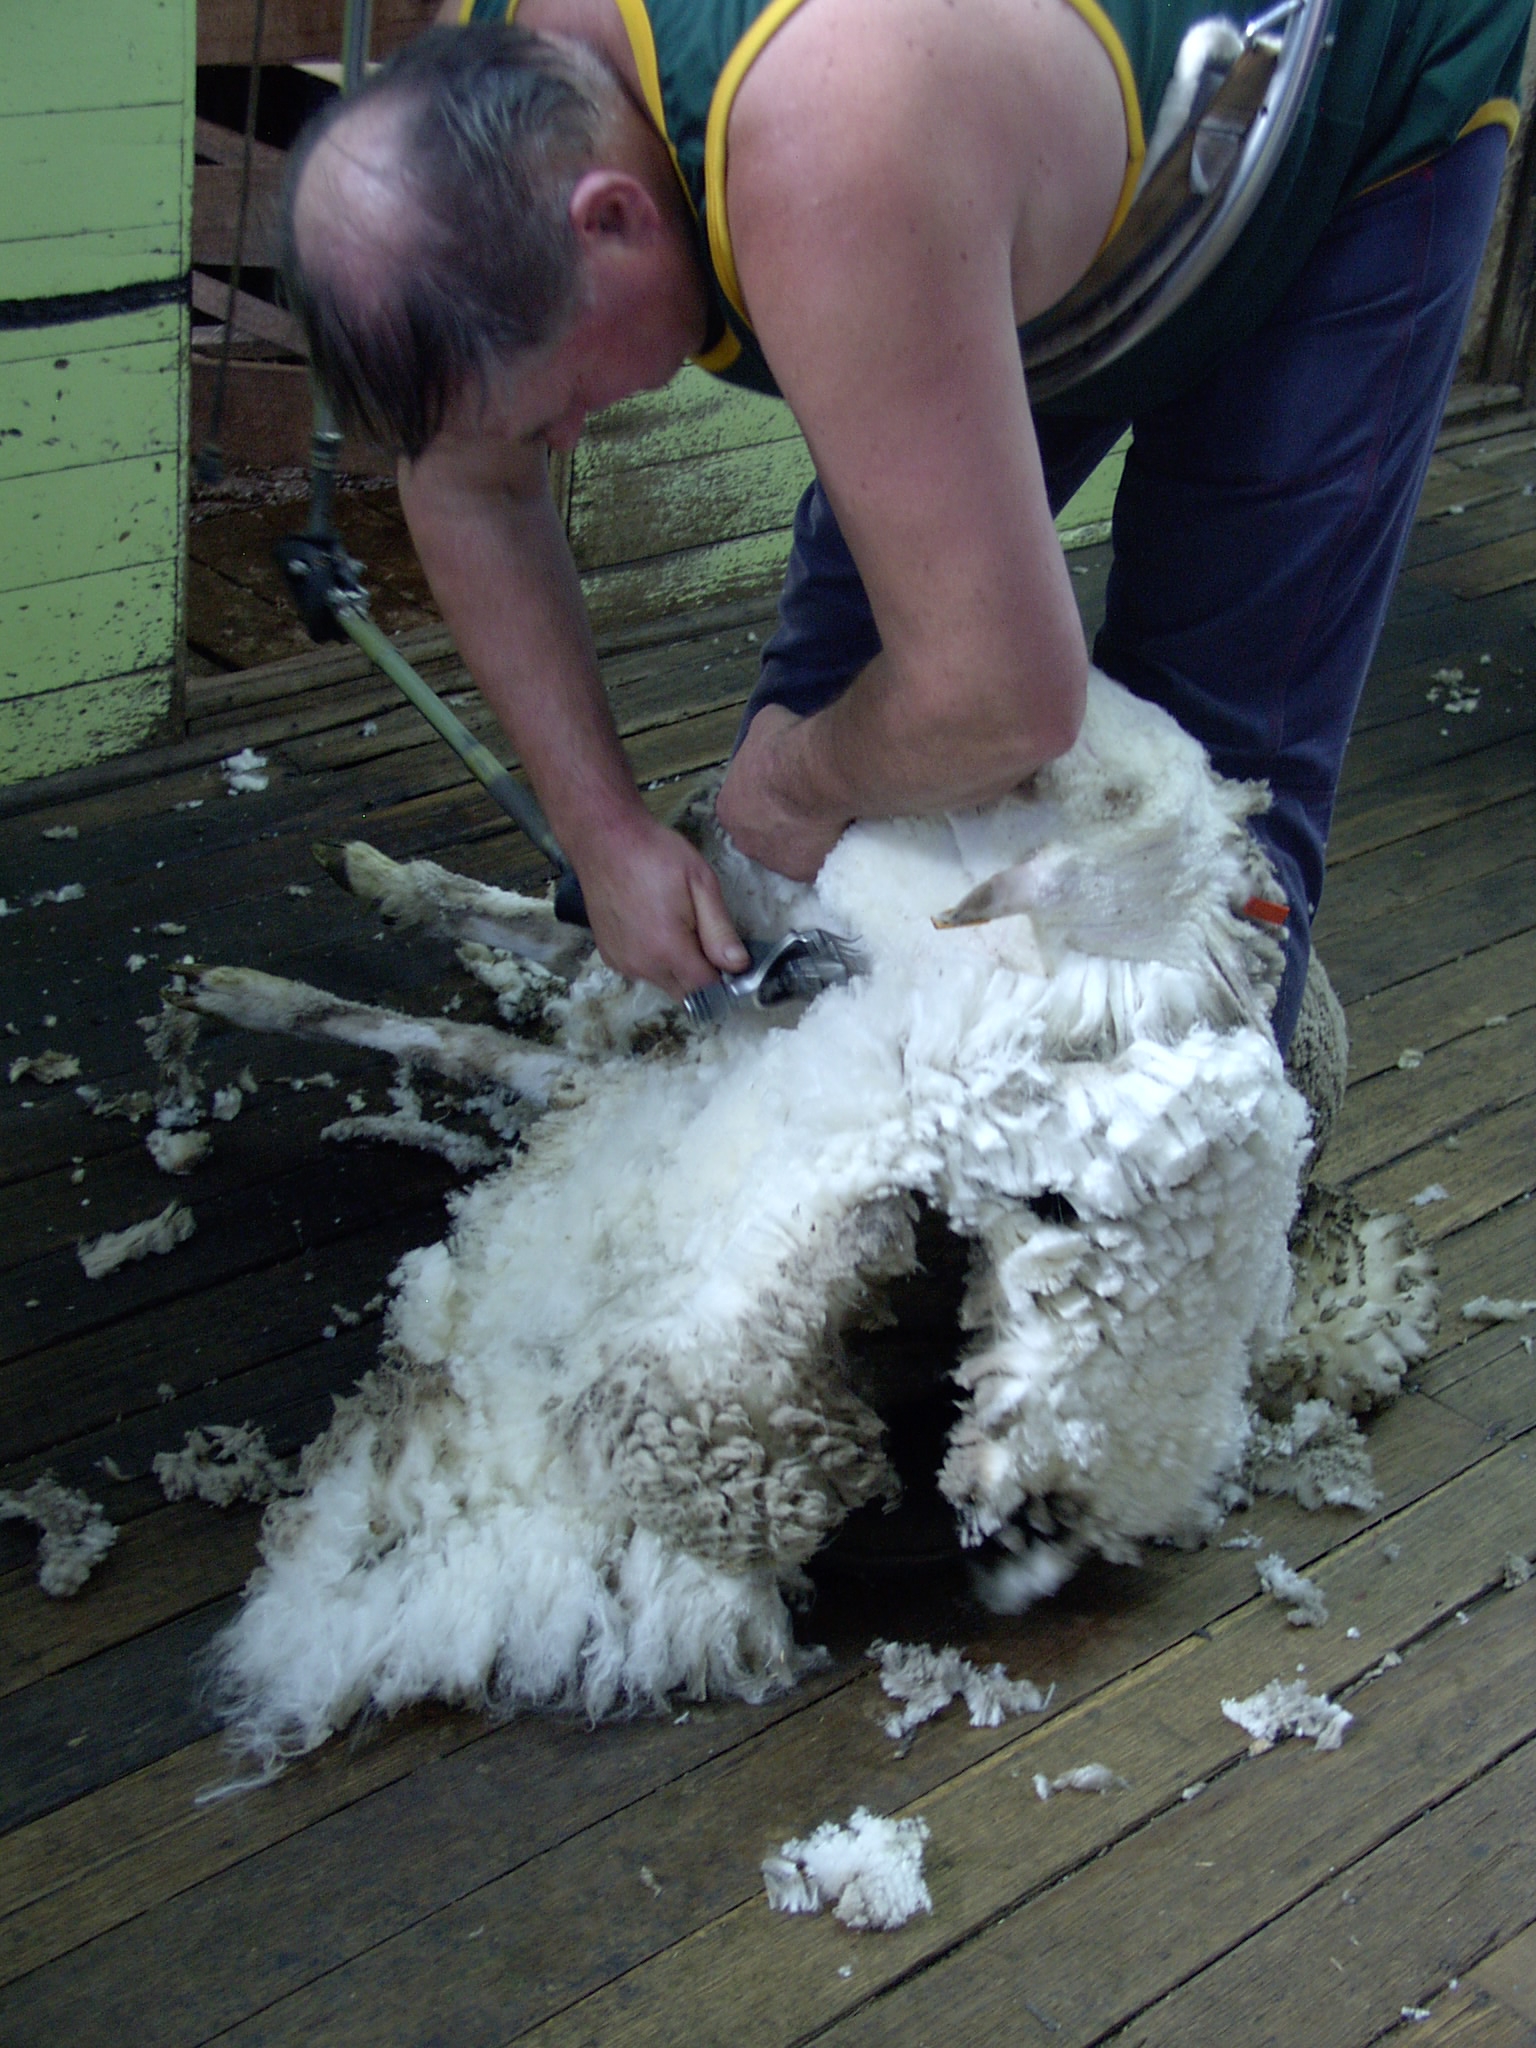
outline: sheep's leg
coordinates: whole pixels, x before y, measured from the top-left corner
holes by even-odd
[[[253,1030],[349,1044],[384,1053],[399,1061],[429,1067],[452,1081],[472,1086],[498,1085],[542,1109],[557,1084],[580,1063],[570,1056],[535,1047],[491,1027],[413,1016],[344,999],[309,985],[242,968],[209,967],[197,969],[179,1003],[196,1011]]]
[[[376,908],[387,923],[422,930],[455,941],[477,941],[534,961],[569,980],[593,952],[590,932],[556,921],[551,903],[475,881],[423,859],[399,864],[364,841],[326,843],[315,846],[315,857],[343,888]]]

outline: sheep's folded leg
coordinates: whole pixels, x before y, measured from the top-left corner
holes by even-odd
[[[536,962],[568,980],[592,954],[591,932],[556,921],[551,902],[481,883],[423,859],[399,864],[362,840],[343,844],[323,843],[314,846],[315,858],[344,889],[375,907],[386,922],[457,941],[477,941]]]
[[[216,966],[194,969],[185,992],[174,999],[183,1006],[252,1030],[353,1045],[381,1052],[401,1062],[428,1067],[453,1081],[474,1086],[497,1085],[542,1108],[556,1085],[581,1063],[569,1055],[535,1047],[488,1026],[417,1017],[348,1000],[312,986],[248,969]]]

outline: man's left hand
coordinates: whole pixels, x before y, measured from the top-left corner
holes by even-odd
[[[845,814],[815,808],[804,795],[808,778],[795,767],[801,731],[808,722],[781,706],[769,704],[756,714],[731,764],[717,800],[716,817],[741,851],[781,875],[800,881],[811,882],[851,819]]]

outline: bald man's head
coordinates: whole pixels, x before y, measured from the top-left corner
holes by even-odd
[[[342,421],[413,457],[431,441],[458,391],[488,368],[552,340],[576,307],[578,251],[569,216],[570,190],[589,164],[616,86],[600,62],[578,48],[501,26],[433,30],[402,51],[350,99],[336,103],[300,138],[289,174],[283,271],[288,301],[304,329],[317,376]]]

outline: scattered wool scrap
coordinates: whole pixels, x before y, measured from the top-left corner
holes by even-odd
[[[1462,1317],[1468,1321],[1491,1323],[1519,1321],[1536,1312],[1536,1300],[1504,1298],[1497,1298],[1481,1295],[1465,1303],[1462,1309]]]
[[[220,764],[228,793],[234,795],[264,791],[268,786],[269,778],[262,771],[267,765],[267,758],[248,747],[224,759]]]
[[[136,1090],[108,1098],[94,1085],[82,1084],[74,1090],[78,1098],[88,1104],[94,1116],[105,1118],[120,1117],[135,1124],[151,1113],[155,1106],[153,1097],[145,1090]]]
[[[279,1459],[269,1450],[262,1427],[246,1423],[237,1425],[212,1424],[188,1431],[182,1451],[156,1453],[152,1469],[169,1501],[195,1497],[221,1508],[240,1500],[264,1503],[299,1490],[296,1461]]]
[[[437,1154],[457,1171],[466,1173],[497,1165],[502,1155],[483,1139],[426,1119],[408,1068],[401,1068],[389,1092],[396,1107],[389,1115],[351,1115],[328,1124],[321,1130],[321,1140],[338,1142],[356,1139],[373,1139],[412,1147]]]
[[[4,897],[0,897],[0,919],[21,915],[20,907],[12,907]]]
[[[296,1093],[302,1093],[313,1088],[332,1090],[338,1085],[335,1075],[328,1070],[322,1070],[316,1074],[305,1076],[281,1075],[274,1077],[274,1085],[287,1085]]]
[[[1069,1770],[1053,1778],[1038,1772],[1032,1780],[1037,1799],[1047,1802],[1055,1793],[1070,1792],[1103,1795],[1116,1788],[1125,1788],[1128,1782],[1104,1764],[1090,1763]]]
[[[307,898],[313,894],[312,884],[289,883],[286,887],[285,893],[289,896],[296,899]]]
[[[1504,1561],[1502,1582],[1506,1589],[1514,1590],[1530,1582],[1536,1570],[1531,1559],[1522,1553],[1511,1552]]]
[[[167,1174],[186,1176],[208,1156],[212,1143],[210,1134],[204,1130],[176,1130],[156,1127],[146,1137],[146,1147],[158,1168]]]
[[[96,1467],[113,1482],[121,1484],[129,1483],[131,1475],[124,1472],[116,1460],[109,1455],[104,1455],[95,1461]]]
[[[1412,1207],[1423,1207],[1448,1200],[1447,1188],[1438,1183],[1429,1183],[1411,1198]]]
[[[244,1103],[244,1094],[239,1085],[218,1089],[212,1094],[211,1113],[215,1120],[227,1122],[232,1121],[239,1115]]]
[[[176,1389],[171,1383],[163,1381],[157,1384],[156,1392],[158,1401],[163,1405],[168,1404],[176,1399]]]
[[[1276,1678],[1258,1692],[1243,1699],[1223,1698],[1222,1713],[1250,1736],[1258,1754],[1286,1736],[1311,1737],[1317,1750],[1337,1750],[1354,1716],[1322,1695],[1311,1694],[1301,1680],[1284,1681]]]
[[[1287,1607],[1287,1619],[1293,1627],[1320,1626],[1328,1620],[1328,1609],[1322,1592],[1315,1582],[1290,1567],[1280,1555],[1272,1552],[1255,1562],[1256,1573],[1265,1591]]]
[[[259,1091],[259,1084],[250,1067],[246,1065],[236,1077],[236,1084],[244,1094],[253,1095]]]
[[[175,802],[174,809],[179,812],[190,812],[202,807],[205,800],[201,798],[196,798]]]
[[[764,1859],[762,1869],[771,1908],[791,1913],[817,1913],[830,1902],[835,1916],[852,1929],[895,1929],[918,1913],[932,1911],[932,1900],[922,1874],[923,1849],[931,1831],[919,1816],[892,1820],[858,1807],[845,1827],[825,1821],[808,1838],[785,1841],[777,1855]]]
[[[1485,1018],[1482,1029],[1497,1029],[1508,1025],[1509,1021],[1508,1015],[1504,1013],[1498,1013]]]
[[[1427,2007],[1406,2005],[1400,2008],[1400,2016],[1403,2020],[1415,2023],[1425,2022],[1433,2017],[1431,2009]]]
[[[1353,1507],[1366,1512],[1379,1504],[1380,1494],[1374,1482],[1368,1446],[1353,1417],[1345,1415],[1324,1399],[1300,1402],[1287,1423],[1255,1422],[1244,1462],[1243,1478],[1254,1491],[1274,1495],[1293,1495],[1303,1508]]]
[[[129,973],[139,973],[147,963],[147,956],[138,952],[132,952],[127,957],[124,964]]]
[[[654,1897],[659,1898],[663,1888],[648,1865],[641,1864],[639,1871],[639,1881]]]
[[[1404,1049],[1399,1055],[1396,1064],[1399,1069],[1412,1072],[1422,1066],[1425,1055],[1421,1049],[1409,1047]]]
[[[94,1280],[102,1278],[128,1263],[141,1260],[151,1254],[167,1254],[193,1234],[196,1228],[194,1214],[174,1199],[159,1214],[117,1232],[109,1232],[78,1247],[79,1260],[88,1278]]]
[[[340,1323],[347,1327],[359,1327],[363,1320],[362,1314],[339,1303],[333,1303],[331,1307],[332,1313]]]
[[[157,923],[154,928],[157,933],[168,936],[181,936],[186,934],[188,927],[184,924],[169,920],[164,920]]]
[[[33,895],[30,900],[31,906],[35,908],[45,904],[64,904],[82,899],[85,893],[84,885],[77,883],[69,883],[57,889],[39,892]]]
[[[1222,1540],[1219,1547],[1225,1550],[1242,1550],[1262,1548],[1264,1539],[1250,1532],[1246,1532],[1235,1537]]]
[[[1051,1697],[1028,1680],[1010,1681],[1000,1663],[981,1671],[951,1646],[935,1651],[931,1646],[876,1640],[867,1654],[881,1663],[881,1685],[889,1697],[905,1703],[900,1712],[886,1717],[883,1731],[895,1741],[943,1711],[957,1695],[964,1698],[972,1727],[995,1727],[1011,1716],[1043,1712]]]
[[[159,1067],[161,1084],[155,1095],[157,1122],[162,1129],[189,1129],[203,1121],[204,1068],[193,1060],[203,1020],[197,1013],[163,999],[159,1013],[135,1020],[145,1035],[146,1049]]]
[[[80,1062],[77,1056],[55,1050],[46,1050],[35,1056],[21,1056],[11,1062],[8,1071],[9,1080],[13,1085],[25,1076],[45,1085],[52,1085],[76,1078],[80,1071]]]
[[[38,1581],[43,1591],[56,1598],[77,1594],[94,1568],[115,1544],[119,1530],[107,1520],[101,1507],[77,1491],[63,1488],[48,1471],[22,1493],[0,1491],[0,1521],[23,1519],[32,1522],[41,1532],[38,1556]]]
[[[59,841],[70,841],[77,840],[79,836],[79,827],[74,825],[57,825],[43,829],[41,836],[46,840]]]
[[[1198,1797],[1208,1789],[1208,1780],[1198,1780],[1182,1788],[1179,1796],[1182,1802],[1188,1802]]]

